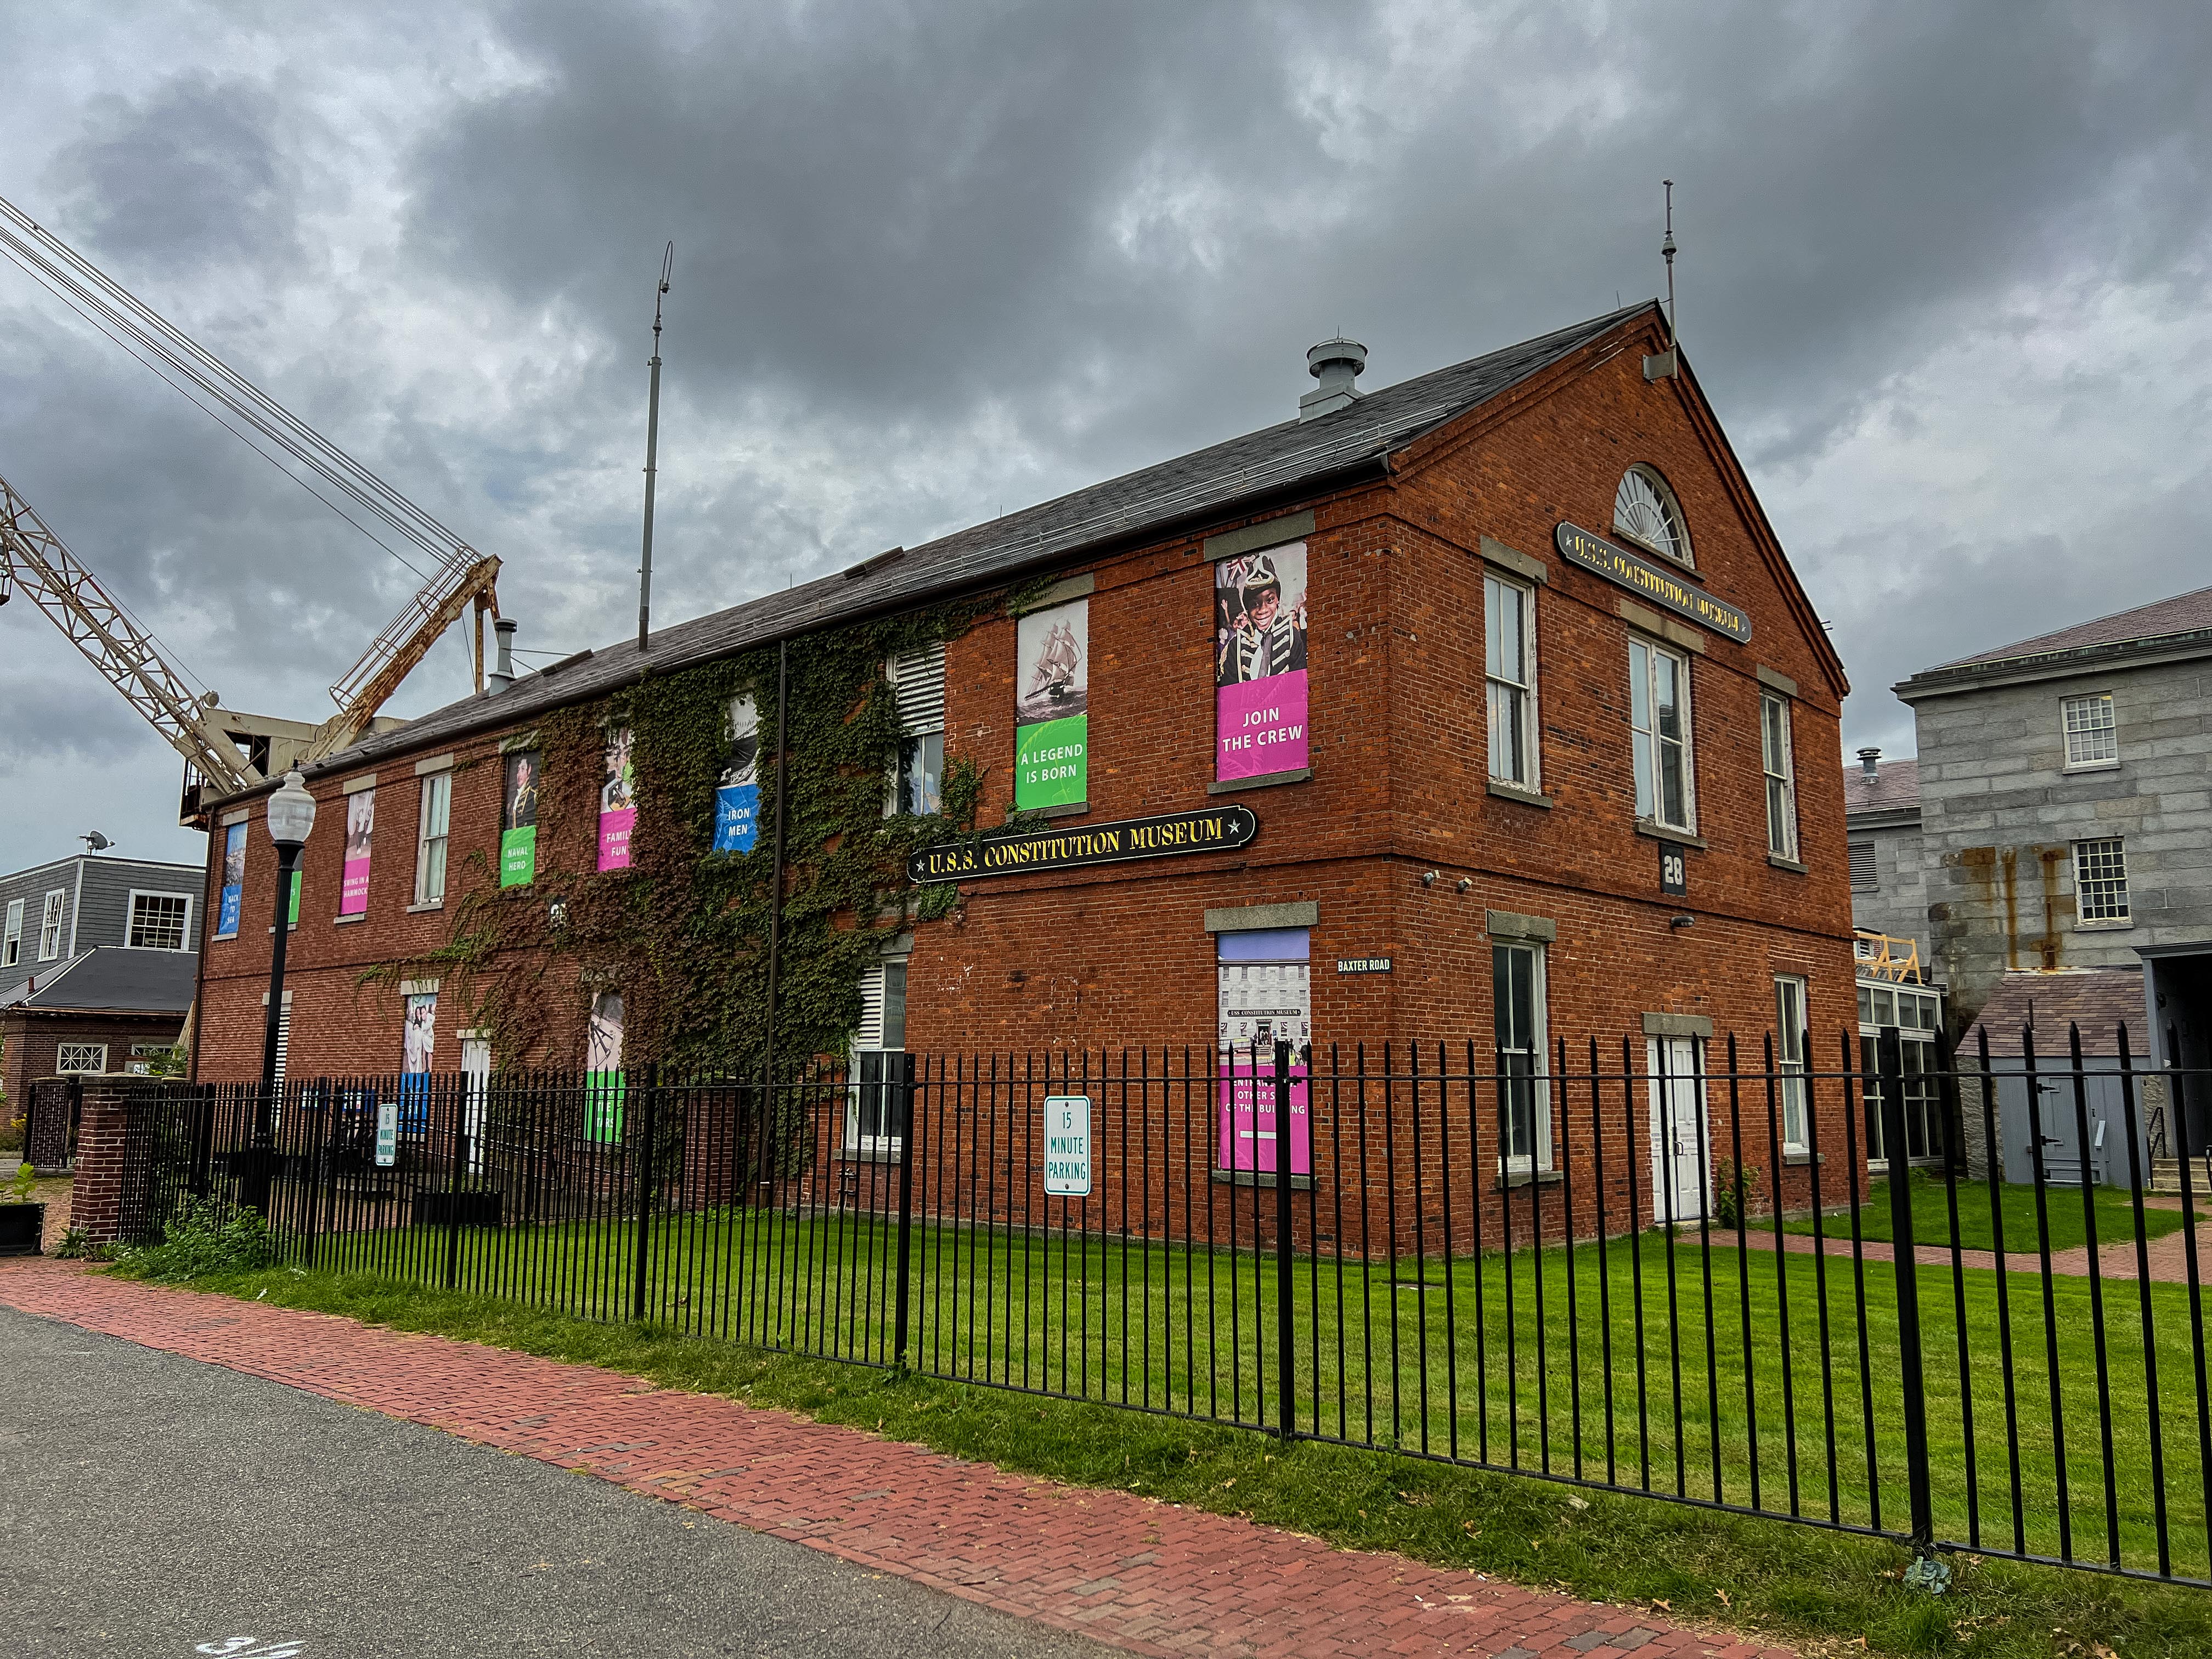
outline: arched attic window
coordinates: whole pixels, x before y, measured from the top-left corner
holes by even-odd
[[[1613,514],[1613,528],[1639,545],[1680,563],[1695,568],[1691,548],[1674,494],[1662,475],[1651,467],[1639,464],[1627,470],[1617,489]]]

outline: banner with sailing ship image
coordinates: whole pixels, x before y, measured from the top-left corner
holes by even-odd
[[[1018,811],[1087,802],[1088,599],[1026,614],[1018,621],[1018,645],[1015,805]]]

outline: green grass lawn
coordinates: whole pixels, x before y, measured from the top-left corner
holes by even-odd
[[[1993,1659],[2046,1659],[2054,1655],[2212,1656],[2212,1597],[2201,1591],[1956,1555],[1952,1593],[1935,1599],[1901,1586],[1906,1553],[1886,1542],[1310,1441],[1291,1443],[1231,1428],[823,1360],[808,1355],[690,1336],[668,1324],[596,1322],[484,1294],[406,1285],[380,1276],[283,1267],[209,1283],[228,1293],[617,1369],[663,1384],[781,1407],[1046,1478],[1121,1489],[1315,1534],[1343,1547],[1395,1550],[1423,1560],[1671,1615],[1824,1653],[1967,1654]]]
[[[1902,1357],[1893,1267],[1759,1249],[1651,1231],[1607,1243],[1415,1264],[1299,1259],[1291,1278],[1296,1426],[1303,1434],[1496,1468],[1527,1470],[1890,1531],[1907,1527]],[[1937,1538],[1954,1543],[2159,1570],[2155,1518],[2166,1510],[2170,1571],[2212,1576],[2186,1288],[2106,1285],[2100,1322],[2087,1280],[2030,1274],[1917,1269]],[[917,1224],[908,1249],[909,1362],[925,1374],[1262,1427],[1278,1418],[1277,1283],[1271,1255]],[[642,1264],[646,1315],[681,1332],[819,1358],[890,1362],[896,1296],[893,1229],[865,1217],[714,1210],[667,1218],[653,1228]],[[461,1231],[394,1230],[325,1237],[318,1263],[411,1284],[453,1286],[588,1319],[630,1318],[641,1281],[634,1221]]]
[[[2045,1236],[2053,1252],[2085,1246],[2089,1228],[2080,1188],[2046,1188],[2044,1194],[2045,1221],[2039,1228],[2035,1191],[2031,1187],[2000,1182],[2001,1206],[1994,1217],[1987,1183],[1961,1176],[1956,1186],[1956,1243],[1963,1249],[1995,1250],[1997,1218],[2002,1219],[2006,1253],[2034,1254]],[[1951,1192],[1943,1180],[1914,1170],[1908,1179],[1915,1241],[1948,1246],[1954,1242]],[[2090,1188],[2100,1245],[2130,1241],[2136,1237],[2136,1197],[2127,1190],[2100,1186]],[[1859,1236],[1869,1241],[1893,1242],[1887,1182],[1873,1181],[1859,1213]],[[2142,1209],[2143,1235],[2152,1240],[2181,1230],[2185,1218],[2180,1209],[2146,1200]],[[1831,1237],[1850,1237],[1851,1216],[1844,1209],[1823,1215],[1820,1228]],[[1808,1236],[1815,1231],[1811,1216],[1785,1218],[1784,1231]],[[2198,1225],[2208,1224],[2200,1196]]]

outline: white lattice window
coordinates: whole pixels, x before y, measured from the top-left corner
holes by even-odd
[[[101,1074],[106,1071],[108,1046],[102,1043],[63,1042],[58,1045],[56,1069],[58,1074]]]
[[[128,943],[133,948],[178,951],[186,949],[191,899],[185,895],[133,891],[130,898]]]
[[[1689,544],[1674,494],[1663,477],[1654,469],[1639,464],[1625,473],[1617,489],[1613,514],[1613,529],[1643,547],[1684,564],[1692,564]]]
[[[2062,701],[2062,715],[2065,740],[2065,764],[2068,769],[2115,765],[2118,763],[2116,724],[2112,699],[2109,693],[2067,697]]]
[[[1637,817],[1662,827],[1694,833],[1695,817],[1688,663],[1684,656],[1640,639],[1630,640],[1631,708]]]
[[[2082,924],[2124,923],[2131,919],[2124,844],[2119,837],[2075,842],[2073,848],[2078,920]]]

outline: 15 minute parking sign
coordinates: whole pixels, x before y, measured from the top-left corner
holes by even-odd
[[[396,1103],[379,1103],[377,1112],[374,1163],[379,1167],[387,1168],[395,1166],[398,1129],[399,1109]]]
[[[1048,1096],[1044,1102],[1045,1131],[1044,1189],[1048,1195],[1088,1197],[1092,1192],[1091,1099],[1085,1096]]]

